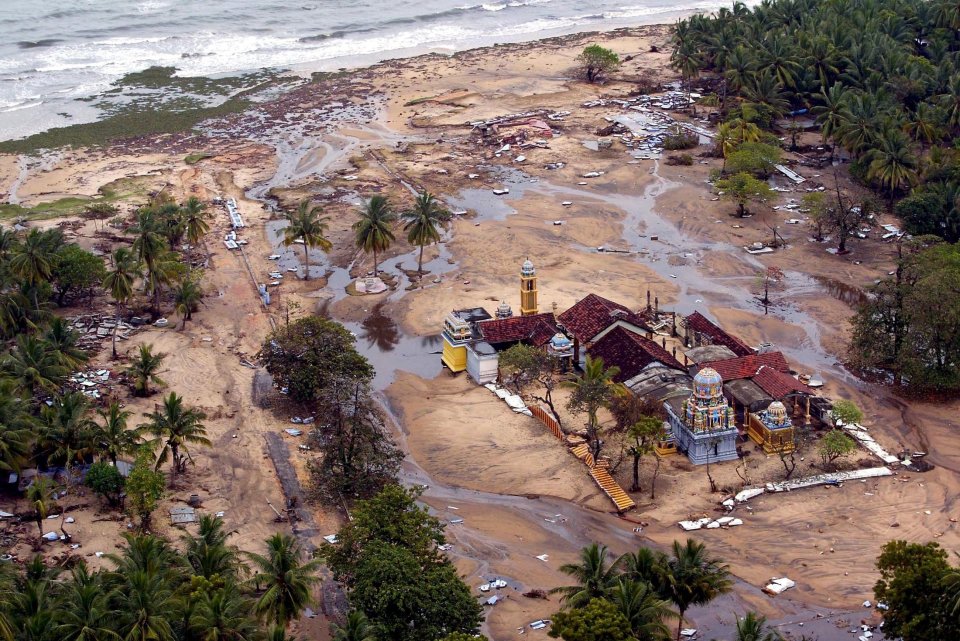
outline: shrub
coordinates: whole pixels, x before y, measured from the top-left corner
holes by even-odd
[[[676,127],[673,131],[664,136],[663,141],[663,148],[668,151],[692,149],[699,145],[699,135],[692,132],[686,131]]]
[[[665,162],[667,165],[680,166],[691,166],[693,163],[693,157],[689,154],[675,154],[667,157]]]

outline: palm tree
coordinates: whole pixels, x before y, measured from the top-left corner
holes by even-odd
[[[241,565],[235,548],[228,546],[226,542],[232,532],[225,532],[222,518],[206,514],[200,516],[199,525],[199,533],[195,536],[187,536],[183,538],[186,545],[186,557],[195,574],[209,579],[216,575],[223,577],[234,577]]]
[[[737,635],[734,641],[783,641],[784,637],[777,631],[767,629],[766,622],[766,617],[759,615],[751,611],[742,618],[737,619],[736,626]]]
[[[374,260],[374,277],[379,273],[377,256],[378,252],[387,250],[395,238],[391,228],[392,223],[397,219],[392,211],[387,197],[380,195],[375,195],[368,202],[366,206],[361,212],[361,218],[353,226],[356,236],[356,246],[366,252],[372,252]]]
[[[16,394],[15,383],[10,380],[0,380],[0,439],[0,470],[18,472],[28,459],[36,433],[36,423],[29,411],[26,403]]]
[[[207,417],[203,412],[195,408],[185,407],[181,396],[172,391],[164,400],[162,409],[147,415],[149,422],[140,426],[162,440],[162,448],[157,458],[156,469],[160,468],[168,459],[172,461],[173,476],[184,472],[187,462],[193,462],[188,446],[192,444],[211,445],[210,441],[206,436],[206,429],[202,422]]]
[[[56,489],[56,485],[50,478],[38,475],[26,490],[25,497],[34,509],[35,518],[40,536],[43,536],[43,522],[46,518],[49,510],[57,505],[53,494]]]
[[[51,322],[44,335],[44,339],[55,356],[63,366],[72,370],[78,368],[81,364],[86,362],[89,358],[86,352],[77,347],[77,333],[71,329],[64,318],[57,316]]]
[[[878,182],[887,192],[890,197],[902,187],[912,185],[917,179],[918,160],[911,149],[905,134],[900,129],[888,128],[880,135],[877,146],[869,150],[865,156],[865,160],[869,162],[867,169],[867,178]]]
[[[103,286],[115,301],[117,314],[117,323],[113,331],[112,346],[113,358],[117,359],[116,341],[117,333],[121,319],[123,306],[129,301],[133,294],[133,285],[136,278],[140,276],[140,271],[133,253],[127,248],[121,247],[113,251],[112,258],[112,269],[108,271],[104,279]]]
[[[152,294],[154,311],[158,310],[161,292],[163,287],[171,283],[177,270],[179,262],[172,257],[165,247],[160,233],[162,226],[157,210],[146,206],[138,212],[137,223],[129,231],[136,235],[132,245],[134,254],[145,272],[145,281],[146,291]]]
[[[632,633],[637,639],[666,640],[670,638],[670,633],[664,622],[665,619],[677,617],[677,613],[670,609],[668,602],[659,598],[651,586],[647,582],[625,579],[621,577],[608,592],[607,599],[614,604],[630,623]]]
[[[348,614],[347,619],[344,626],[332,625],[331,629],[333,633],[333,641],[376,641],[375,629],[362,611],[356,610],[351,610]]]
[[[940,110],[934,106],[928,103],[921,103],[917,107],[911,119],[905,124],[904,129],[912,138],[923,146],[930,145],[940,139],[940,126],[943,119]]]
[[[266,540],[268,553],[265,557],[254,553],[246,553],[256,569],[256,574],[248,580],[249,584],[266,587],[255,604],[254,611],[266,621],[284,627],[292,620],[297,618],[310,601],[310,587],[320,579],[316,575],[321,562],[315,559],[304,563],[300,561],[301,551],[299,543],[291,536],[278,533]]]
[[[121,574],[123,581],[113,594],[112,598],[116,624],[120,635],[124,641],[174,641],[176,637],[173,628],[173,621],[178,620],[177,603],[169,577],[161,572],[149,572],[142,569]]]
[[[191,617],[189,626],[200,641],[253,641],[260,638],[259,630],[249,614],[252,602],[232,585],[228,584],[220,589],[203,593]]]
[[[184,224],[185,224],[186,236],[190,244],[194,246],[197,245],[210,228],[207,221],[206,206],[198,197],[191,196],[182,207]]]
[[[59,397],[52,405],[42,407],[41,415],[44,425],[42,440],[49,452],[47,464],[65,462],[68,474],[73,463],[82,463],[92,449],[93,438],[97,425],[87,417],[89,404],[86,396],[79,392],[72,392]]]
[[[309,280],[310,274],[309,249],[313,247],[318,247],[324,251],[329,251],[332,247],[332,243],[325,237],[329,224],[329,218],[321,216],[322,208],[318,206],[311,207],[310,199],[304,199],[299,203],[297,211],[288,214],[289,225],[284,229],[284,245],[288,246],[299,240],[304,245],[305,280]]]
[[[658,593],[664,592],[667,579],[669,559],[665,553],[642,547],[635,553],[625,553],[616,562],[624,577],[636,581],[648,582]]]
[[[95,428],[93,438],[94,447],[101,456],[106,456],[115,467],[120,456],[136,454],[143,442],[140,428],[128,428],[127,420],[133,413],[122,409],[115,400],[106,410],[99,409],[98,413],[104,423]]]
[[[15,637],[14,623],[11,613],[17,595],[15,578],[17,574],[13,569],[13,564],[9,563],[5,563],[0,566],[0,638],[4,641],[14,641]]]
[[[829,140],[836,140],[837,134],[844,121],[850,116],[846,113],[849,91],[841,82],[836,82],[829,88],[813,97],[821,103],[811,107],[811,114],[816,117],[816,121],[821,127],[821,136],[824,143]],[[833,153],[831,149],[831,158]]]
[[[592,598],[604,598],[609,590],[616,585],[618,575],[616,565],[608,561],[608,548],[604,545],[594,543],[580,550],[580,563],[572,564],[566,564],[560,567],[560,571],[573,577],[578,582],[574,585],[553,588],[550,592],[562,595],[561,599],[566,606],[577,608],[585,606]]]
[[[598,459],[602,445],[599,434],[598,412],[600,408],[606,406],[612,397],[620,392],[622,388],[613,379],[621,372],[617,366],[606,368],[602,358],[593,358],[587,355],[582,375],[564,383],[565,386],[571,388],[572,392],[567,405],[568,409],[576,413],[586,412],[588,416],[587,431],[594,459]]]
[[[174,292],[176,311],[183,318],[181,329],[185,328],[186,322],[192,319],[192,314],[197,308],[203,297],[203,292],[198,282],[198,278],[192,275],[181,281],[181,282]]]
[[[53,254],[49,237],[43,232],[35,228],[30,230],[23,242],[14,247],[7,267],[13,275],[32,288],[34,308],[39,312],[39,303],[37,295],[37,289],[41,284],[50,280],[52,272]]]
[[[402,218],[406,223],[403,229],[408,232],[407,241],[420,247],[418,262],[418,275],[422,275],[422,268],[423,250],[425,245],[440,241],[439,227],[449,220],[449,212],[443,209],[433,195],[426,191],[418,194],[413,209],[402,214]]]
[[[54,614],[57,638],[66,641],[93,641],[120,640],[119,635],[110,628],[110,613],[107,593],[96,575],[89,572],[85,563],[81,562],[72,569],[72,579],[67,585]]]
[[[166,354],[162,353],[153,354],[152,349],[152,344],[141,344],[136,358],[126,370],[126,374],[134,379],[134,394],[141,397],[149,395],[151,391],[150,386],[151,382],[157,385],[165,385],[164,381],[157,375]]]
[[[730,590],[732,586],[727,566],[719,560],[708,556],[705,545],[688,538],[685,544],[678,541],[673,542],[673,557],[668,561],[666,589],[665,593],[677,608],[679,615],[676,641],[679,641],[685,613],[693,605],[704,605],[721,594]]]
[[[16,387],[35,402],[39,402],[38,394],[55,392],[59,389],[70,370],[62,364],[61,360],[46,342],[33,336],[21,334],[17,336],[15,348],[10,351],[2,363],[2,370],[15,382]]]

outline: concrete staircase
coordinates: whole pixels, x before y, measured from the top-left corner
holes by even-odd
[[[618,513],[622,513],[636,507],[635,503],[629,496],[612,477],[606,469],[601,467],[594,467],[590,471],[592,477],[605,494],[612,500],[617,509]]]

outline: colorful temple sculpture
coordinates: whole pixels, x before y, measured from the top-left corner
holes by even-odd
[[[747,432],[750,438],[763,448],[764,452],[767,454],[792,452],[795,446],[794,437],[794,425],[783,402],[773,400],[765,410],[750,414]]]
[[[663,405],[667,413],[672,437],[678,449],[686,453],[690,461],[696,464],[713,463],[738,459],[736,443],[738,434],[733,412],[723,394],[723,380],[718,372],[710,368],[702,368],[693,379],[693,393],[677,407],[675,403],[667,402]]]

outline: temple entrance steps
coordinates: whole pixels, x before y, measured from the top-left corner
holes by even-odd
[[[629,496],[612,477],[606,469],[601,467],[593,467],[590,472],[592,477],[605,494],[612,500],[617,509],[618,513],[622,513],[636,507],[635,503]]]
[[[585,462],[589,468],[593,468],[595,464],[594,458],[587,444],[580,444],[570,449],[570,452],[579,459]]]

